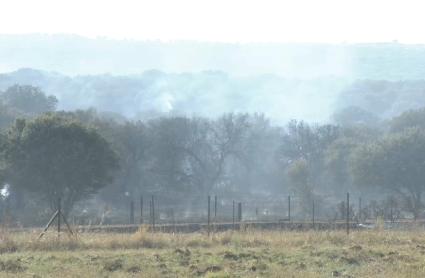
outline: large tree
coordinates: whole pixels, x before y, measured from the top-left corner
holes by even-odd
[[[398,132],[403,131],[403,130],[408,128],[417,127],[423,129],[425,129],[425,108],[414,110],[409,110],[404,112],[400,115],[394,118],[390,121],[390,130],[393,132]]]
[[[283,162],[282,167],[291,167],[292,163],[299,160],[306,164],[305,168],[311,178],[310,183],[310,187],[317,189],[321,187],[326,183],[324,180],[325,164],[324,159],[326,149],[337,139],[340,134],[340,130],[337,126],[329,125],[310,125],[302,121],[299,122],[294,120],[288,123],[288,125],[283,136],[279,154],[280,156],[280,161]]]
[[[325,155],[325,159],[326,172],[328,176],[330,185],[336,186],[340,189],[348,190],[352,185],[352,179],[349,164],[351,153],[360,145],[374,141],[378,136],[378,130],[363,126],[349,126],[341,129],[341,134],[339,138],[335,140],[326,148]]]
[[[416,218],[423,207],[422,196],[425,190],[425,132],[417,128],[411,128],[399,133],[389,135],[373,143],[365,144],[358,148],[353,154],[351,161],[351,169],[355,183],[360,186],[375,186],[397,194],[406,200],[407,208],[409,208]]]
[[[24,120],[17,120],[15,124],[8,132],[8,143],[5,149],[6,173],[5,179],[11,186],[21,188],[37,194],[47,201],[52,209],[56,209],[58,197],[62,199],[65,212],[69,213],[76,202],[88,198],[112,181],[113,171],[118,165],[116,156],[105,139],[98,134],[95,130],[87,128],[75,121],[52,114],[47,114],[30,121]]]
[[[352,126],[362,125],[367,126],[376,126],[379,122],[379,117],[372,113],[366,110],[356,106],[349,106],[335,112],[332,117],[333,121],[338,125],[347,127]]]
[[[4,92],[0,94],[0,101],[5,105],[9,107],[17,110],[29,115],[35,115],[55,110],[57,105],[58,101],[56,97],[51,95],[47,97],[42,90],[37,87],[26,85],[15,85],[10,87]]]

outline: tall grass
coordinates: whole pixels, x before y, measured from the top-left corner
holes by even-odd
[[[63,232],[58,240],[57,233],[51,232],[46,234],[42,239],[38,239],[38,233],[10,233],[5,230],[0,231],[0,253],[7,253],[19,251],[43,251],[103,249],[107,250],[122,249],[135,249],[146,248],[153,249],[176,248],[189,248],[223,246],[232,246],[244,248],[266,247],[283,248],[322,245],[336,246],[371,245],[383,244],[390,245],[416,244],[425,247],[425,238],[421,232],[415,231],[405,231],[401,232],[380,230],[360,231],[354,231],[348,236],[343,231],[321,231],[289,232],[249,230],[238,232],[231,231],[214,233],[209,236],[203,233],[182,234],[152,233],[141,227],[137,232],[132,234],[98,233],[82,233],[75,236],[68,236]]]

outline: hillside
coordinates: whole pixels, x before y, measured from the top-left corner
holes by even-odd
[[[233,75],[256,75],[272,73],[288,78],[306,79],[330,76],[352,80],[359,79],[397,80],[414,79],[422,79],[425,75],[425,46],[394,43],[368,44],[305,44],[251,43],[241,44],[180,41],[165,42],[157,41],[111,40],[103,38],[93,39],[70,35],[33,35],[0,35],[0,72],[14,71],[20,68],[27,67],[59,72],[70,75],[102,74],[107,73],[123,75],[137,74],[154,69],[171,73],[196,72],[208,70],[223,71]]]

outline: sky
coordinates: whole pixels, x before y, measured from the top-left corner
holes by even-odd
[[[394,1],[388,0],[296,0],[289,1],[261,0],[156,0],[121,0],[117,1],[103,0],[0,0],[0,34],[55,33],[75,34],[92,38],[103,37],[114,39],[155,40],[167,41],[182,40],[214,41],[221,42],[322,42],[326,43],[387,42],[396,40],[403,43],[425,43],[423,28],[425,24],[423,13],[425,6],[425,1],[411,0]]]

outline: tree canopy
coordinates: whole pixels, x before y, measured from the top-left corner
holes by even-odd
[[[40,88],[28,85],[15,85],[10,87],[4,92],[0,94],[0,99],[4,104],[17,110],[22,111],[28,114],[32,115],[36,115],[44,112],[55,111],[58,101],[56,97],[51,95],[47,97],[44,93]]]
[[[112,181],[113,172],[118,166],[116,154],[111,149],[109,143],[94,130],[84,127],[79,123],[53,114],[47,114],[31,120],[17,120],[15,124],[8,132],[8,145],[5,151],[6,171],[6,182],[13,186],[20,187],[37,194],[47,201],[52,208],[56,207],[58,198],[62,198],[65,211],[69,212],[77,201],[88,198]]]
[[[373,186],[378,187],[388,192],[392,192],[397,194],[404,198],[412,212],[416,215],[423,206],[422,201],[422,196],[425,190],[425,173],[424,169],[425,165],[425,132],[418,128],[410,128],[398,133],[388,135],[377,141],[372,143],[362,145],[353,153],[351,166],[354,180],[357,185],[362,186]]]

